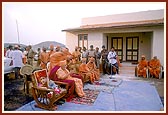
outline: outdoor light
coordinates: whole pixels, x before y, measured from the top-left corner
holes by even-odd
[[[19,31],[18,22],[16,18],[16,24],[17,30],[18,42],[20,44]]]
[[[19,32],[18,19],[22,18],[21,17],[21,16],[18,12],[14,12],[14,10],[11,14],[11,17],[15,19],[16,24],[17,36],[18,44],[20,44],[20,37]]]

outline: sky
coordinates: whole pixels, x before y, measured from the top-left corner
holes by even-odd
[[[19,43],[27,45],[33,45],[46,41],[55,41],[64,44],[66,44],[66,32],[62,32],[62,30],[69,28],[73,28],[78,27],[82,24],[81,23],[82,18],[90,17],[101,16],[116,14],[128,13],[135,12],[151,10],[165,9],[166,2],[139,2],[141,3],[135,2],[99,2],[51,2],[2,2],[2,26],[3,34],[2,39],[4,43]]]

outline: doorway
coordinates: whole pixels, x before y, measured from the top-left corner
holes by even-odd
[[[116,52],[118,56],[120,61],[123,61],[123,37],[112,37],[112,41],[111,39],[112,43],[111,47],[112,45],[114,47]]]
[[[126,61],[135,62],[139,61],[138,60],[138,56],[139,44],[139,37],[137,36],[135,37],[126,37]]]

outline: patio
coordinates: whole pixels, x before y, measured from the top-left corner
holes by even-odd
[[[113,76],[109,75],[102,75],[100,81],[95,82],[94,84],[90,84],[88,83],[84,85],[84,90],[88,90],[99,91],[99,92],[96,99],[95,99],[93,104],[80,104],[72,102],[66,102],[62,105],[58,105],[58,109],[54,112],[75,112],[73,111],[82,112],[109,112],[130,111],[159,111],[163,110],[164,106],[160,98],[160,93],[159,95],[155,86],[154,87],[154,83],[155,82],[150,79],[138,78],[134,76],[134,69],[135,65],[133,65],[126,63],[121,64],[123,65],[120,70],[120,74],[118,75]],[[48,111],[43,109],[37,108],[34,107],[36,101],[32,101],[16,110],[16,112],[20,112],[31,111],[35,112],[42,111]]]

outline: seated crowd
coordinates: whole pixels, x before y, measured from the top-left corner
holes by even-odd
[[[74,81],[74,86],[71,87],[73,91],[73,87],[76,93],[79,97],[83,97],[84,95],[83,89],[83,85],[85,82],[89,82],[93,84],[94,82],[99,80],[100,78],[100,73],[102,70],[102,74],[118,74],[119,72],[119,67],[121,67],[121,65],[118,57],[114,47],[113,46],[109,52],[108,52],[104,45],[102,47],[102,51],[100,52],[98,46],[94,49],[93,45],[91,45],[89,50],[87,50],[85,46],[82,50],[80,47],[75,47],[75,50],[71,53],[70,53],[68,48],[62,48],[58,45],[54,51],[54,45],[50,45],[50,50],[49,52],[45,51],[48,49],[44,48],[42,49],[42,53],[38,48],[38,53],[34,52],[31,48],[31,46],[29,46],[24,50],[28,52],[23,52],[24,56],[22,55],[21,51],[17,51],[19,50],[19,46],[17,44],[14,48],[15,50],[10,55],[8,50],[5,56],[10,57],[17,60],[12,60],[15,62],[21,62],[22,57],[24,60],[23,59],[24,64],[28,64],[33,66],[33,55],[38,54],[37,66],[41,69],[47,69],[48,75],[51,80],[56,80],[55,76],[56,74],[58,78],[67,82],[71,82]],[[142,55],[141,59],[138,64],[137,68],[137,72],[138,76],[148,77],[147,76],[147,72],[145,71],[149,70],[150,75],[154,77],[159,78],[160,69],[161,65],[159,60],[158,60],[156,56],[151,60],[149,62],[146,60],[144,55]],[[16,77],[18,77],[18,72],[21,67],[21,63],[20,65],[16,66]],[[16,59],[15,57],[20,57]],[[25,59],[26,56],[26,61]]]
[[[138,63],[138,65],[136,69],[138,70],[136,70],[139,77],[140,76],[141,76],[145,78],[148,76],[147,74],[149,74],[149,78],[150,77],[159,78],[159,73],[160,75],[161,69],[162,67],[159,59],[157,59],[157,56],[154,56],[153,59],[152,59],[149,61],[146,60],[145,55],[143,55],[142,54],[141,59]]]

